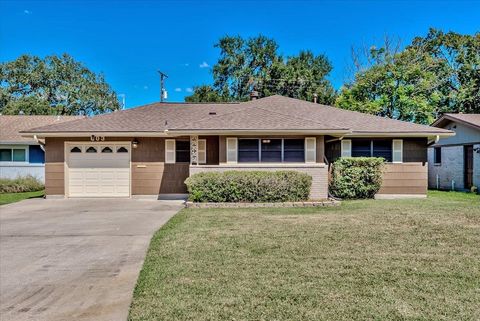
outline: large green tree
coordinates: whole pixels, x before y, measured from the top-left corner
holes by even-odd
[[[0,64],[0,114],[53,115],[91,115],[114,111],[121,107],[115,93],[107,83],[102,75],[97,75],[67,54],[60,56],[48,56],[43,59],[36,56],[24,55],[13,61]]]
[[[260,35],[256,37],[245,39],[239,36],[225,36],[214,46],[220,49],[220,56],[217,62],[213,67],[213,85],[207,85],[196,87],[193,94],[185,99],[192,102],[205,101],[239,101],[248,100],[252,90],[258,91],[261,97],[277,94],[308,100],[313,100],[313,95],[317,94],[319,103],[331,104],[334,100],[335,92],[331,84],[326,78],[333,68],[325,55],[315,55],[309,51],[301,51],[298,56],[284,57],[278,53],[278,44],[272,39]]]
[[[401,50],[394,49],[387,43],[380,48],[373,47],[365,51],[364,61],[368,62],[365,66],[360,63],[357,55],[355,59],[357,69],[353,81],[344,86],[336,100],[336,105],[342,108],[408,121],[426,124],[430,123],[441,112],[462,112],[471,113],[480,111],[480,77],[480,54],[479,35],[461,35],[454,33],[445,34],[432,28],[427,36],[415,38],[410,45]]]

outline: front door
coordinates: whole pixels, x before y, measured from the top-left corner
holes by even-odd
[[[473,183],[473,145],[467,145],[465,146],[464,147],[464,158],[465,156],[464,163],[465,187],[466,189],[470,189],[472,187]]]

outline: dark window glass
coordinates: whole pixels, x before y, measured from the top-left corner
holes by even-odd
[[[12,161],[12,150],[10,149],[0,149],[0,161],[4,161],[8,162]]]
[[[441,164],[441,147],[435,147],[434,150],[434,163],[437,164]]]
[[[72,153],[81,153],[81,149],[78,147],[74,147],[69,151]]]
[[[257,139],[239,139],[238,142],[238,162],[259,162],[259,140]]]
[[[128,150],[124,147],[120,147],[117,149],[117,153],[128,153]]]
[[[177,140],[175,146],[176,144],[176,162],[190,162],[190,142],[188,141],[183,141]]]
[[[102,153],[111,153],[114,151],[109,147],[105,147],[102,149]]]
[[[96,153],[97,151],[97,149],[91,146],[92,147],[89,147],[86,151],[86,153]]]
[[[388,162],[392,162],[392,141],[388,140],[382,140],[378,141],[373,141],[373,157],[382,157]]]
[[[371,157],[371,141],[369,140],[352,140],[352,157]]]
[[[16,162],[25,162],[26,160],[26,153],[25,149],[13,149],[13,161]]]
[[[280,139],[261,139],[261,161],[264,162],[281,162],[282,160],[282,140]]]
[[[284,142],[284,162],[304,162],[305,158],[305,154],[304,149],[305,143],[303,139],[285,139]]]

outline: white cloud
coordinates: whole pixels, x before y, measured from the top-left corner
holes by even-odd
[[[24,14],[28,15],[33,13],[31,11],[26,9],[27,10],[22,11],[24,12]]]
[[[190,93],[193,92],[193,89],[189,87],[189,88],[184,89],[187,90],[185,91]]]
[[[208,68],[211,66],[205,61],[204,61],[198,66],[201,68]]]
[[[176,93],[177,92],[181,92],[182,90],[182,89],[177,87],[177,88],[174,89]]]

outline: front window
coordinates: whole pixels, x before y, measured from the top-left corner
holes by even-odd
[[[184,162],[189,163],[190,161],[190,141],[178,140],[176,142],[175,156],[176,162]]]
[[[351,155],[353,157],[380,157],[384,158],[388,162],[392,162],[392,140],[352,140]]]
[[[305,160],[305,141],[302,139],[284,139],[284,162],[304,162]]]
[[[260,158],[259,149],[259,140],[257,139],[239,139],[238,142],[238,162],[259,162]]]
[[[264,162],[282,162],[282,139],[261,139],[261,161]]]
[[[249,163],[256,163],[260,162],[269,163],[294,162],[305,162],[305,143],[304,139],[284,139],[276,138],[272,139],[268,138],[262,139],[247,139],[238,139],[238,162]]]
[[[434,150],[434,164],[441,164],[441,147],[435,147]]]
[[[5,162],[26,162],[26,149],[7,148],[3,148],[1,149],[0,150],[0,161]]]

